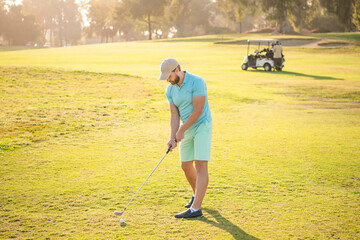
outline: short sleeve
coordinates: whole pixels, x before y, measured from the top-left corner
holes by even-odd
[[[165,93],[169,103],[173,103],[173,100],[170,92],[171,90],[171,85],[169,85],[166,90],[166,93]]]
[[[203,79],[199,78],[195,80],[193,86],[193,95],[194,97],[199,96],[206,96],[206,85]]]

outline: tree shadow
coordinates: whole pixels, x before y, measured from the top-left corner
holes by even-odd
[[[251,71],[249,72],[253,72],[265,74],[269,74],[286,75],[290,75],[294,76],[305,77],[312,78],[316,80],[345,80],[341,78],[337,78],[328,76],[314,75],[301,73],[289,71],[273,71],[269,72],[258,70],[255,71]]]
[[[194,219],[190,219],[188,220],[193,220],[202,221],[209,224],[226,231],[232,235],[236,240],[259,240],[259,239],[253,236],[248,234],[236,225],[231,222],[222,216],[219,212],[220,211],[204,208],[202,208],[203,211],[209,214],[214,218],[215,218],[215,221],[205,217],[205,216],[198,218]]]

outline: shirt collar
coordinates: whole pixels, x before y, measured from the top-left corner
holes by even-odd
[[[181,87],[186,84],[188,80],[188,75],[189,75],[185,70],[184,72],[185,76],[182,84]]]

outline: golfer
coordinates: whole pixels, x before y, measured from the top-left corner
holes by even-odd
[[[282,52],[283,52],[281,44],[279,41],[277,41],[273,48],[274,56],[274,64],[276,68],[281,68],[282,62],[282,54],[283,56]]]
[[[160,65],[161,73],[159,80],[166,80],[170,83],[166,90],[166,94],[170,107],[171,117],[170,121],[171,129],[170,141],[166,144],[173,149],[180,143],[180,154],[181,166],[190,185],[193,191],[193,195],[190,200],[185,206],[188,210],[175,215],[176,218],[193,218],[202,216],[201,205],[206,192],[209,180],[208,171],[208,163],[210,160],[210,156],[212,129],[212,119],[208,103],[207,88],[204,80],[200,77],[181,70],[179,63],[174,58],[167,58]],[[182,123],[180,124],[180,118]]]

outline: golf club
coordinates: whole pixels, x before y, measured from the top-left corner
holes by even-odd
[[[126,209],[132,201],[143,186],[152,174],[162,161],[169,152],[171,150],[172,146],[170,146],[164,155],[155,167],[150,174],[143,183],[140,187],[136,192],[132,198],[123,210],[124,211],[118,212],[120,211],[115,211],[114,214],[119,216],[123,214],[124,213]]]

